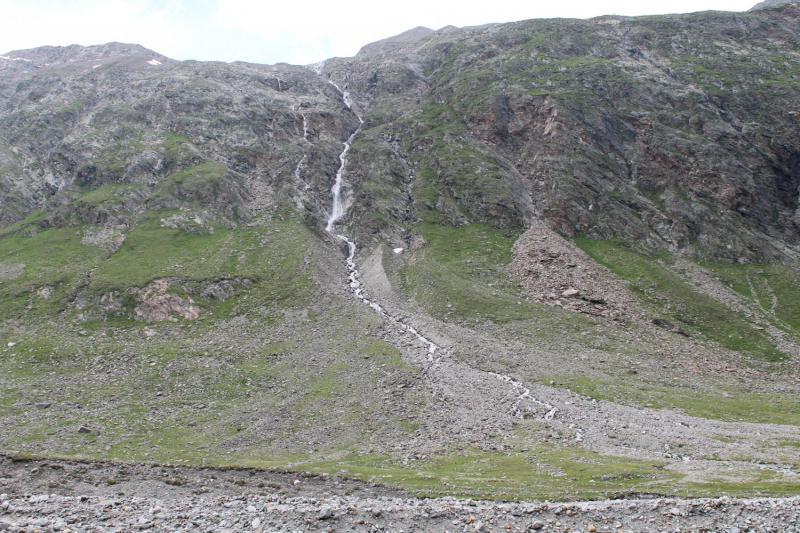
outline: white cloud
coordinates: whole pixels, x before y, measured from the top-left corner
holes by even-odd
[[[363,45],[418,26],[425,26],[435,29],[448,25],[462,26],[479,25],[492,22],[505,22],[535,18],[562,17],[586,18],[606,14],[616,14],[632,16],[654,14],[664,9],[664,4],[629,0],[573,0],[569,2],[504,0],[481,1],[405,0],[401,2],[378,2],[374,0],[322,1],[302,1],[298,2],[251,0],[218,0],[217,18],[226,29],[246,31],[258,36],[271,46],[280,47],[290,51],[290,62],[307,63],[333,56],[353,56]],[[667,8],[673,12],[688,12],[710,9],[745,10],[759,0],[674,0]]]
[[[0,20],[0,48],[5,50],[27,48],[45,45],[98,44],[112,41],[133,42],[149,42],[167,47],[171,40],[166,21],[162,20],[158,11],[153,11],[145,0],[101,0],[96,1],[78,1],[67,6],[45,2],[33,4],[19,3],[3,8]]]
[[[0,51],[48,45],[97,44],[113,41],[137,43],[177,59],[220,60],[225,61],[242,60],[266,63],[282,61],[298,64],[312,63],[329,57],[354,55],[362,45],[402,32],[416,26],[425,26],[437,29],[446,25],[464,26],[545,17],[569,17],[584,18],[604,14],[637,15],[654,14],[665,8],[664,4],[627,0],[574,0],[570,2],[502,0],[480,1],[406,0],[399,2],[309,0],[292,2],[284,0],[73,0],[66,2],[55,0],[0,0]],[[674,13],[711,9],[745,10],[758,0],[675,0],[666,7]]]

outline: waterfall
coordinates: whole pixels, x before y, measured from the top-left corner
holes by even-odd
[[[357,114],[360,124],[359,128],[352,134],[344,144],[343,150],[339,156],[340,164],[332,190],[332,207],[326,226],[326,230],[348,244],[348,255],[346,261],[349,285],[355,295],[362,301],[370,306],[384,318],[403,330],[412,334],[420,341],[427,346],[428,358],[431,363],[437,363],[433,356],[439,346],[422,335],[411,326],[404,323],[388,313],[380,304],[367,298],[363,293],[356,264],[354,260],[356,245],[354,241],[343,235],[334,233],[334,225],[343,215],[345,211],[345,204],[343,199],[342,190],[344,181],[343,177],[346,166],[346,158],[355,137],[360,132],[363,119]],[[348,109],[352,109],[346,84],[342,90],[334,82],[329,81],[342,95],[343,100]]]
[[[332,232],[334,225],[343,215],[345,210],[345,206],[342,194],[343,180],[343,175],[346,164],[346,157],[354,139],[360,131],[363,124],[363,120],[358,114],[354,112],[359,121],[360,125],[344,144],[344,148],[339,157],[340,164],[332,190],[332,207],[326,227],[327,232]],[[328,82],[335,87],[340,93],[347,108],[351,110],[351,105],[349,101],[349,93],[347,90],[347,85],[342,89],[332,81]]]
[[[345,209],[342,193],[343,181],[343,175],[346,164],[346,157],[349,150],[355,137],[360,130],[360,126],[349,138],[344,144],[344,148],[339,157],[340,164],[332,190],[332,207],[326,228],[327,232],[332,232],[334,225],[344,213]]]
[[[305,154],[298,163],[294,172],[295,178],[299,181],[304,184],[304,191],[308,191],[311,187],[302,177],[302,172],[304,164],[306,160]]]
[[[341,95],[344,103],[348,109],[351,109],[351,103],[349,99],[350,94],[347,88],[347,84],[341,89],[335,82],[328,80],[329,83],[334,86]]]
[[[441,364],[448,352],[420,333],[412,326],[405,323],[391,314],[378,303],[368,298],[364,293],[355,261],[356,243],[345,235],[334,232],[334,227],[337,221],[344,215],[345,207],[342,190],[348,153],[356,136],[360,131],[364,121],[357,115],[360,125],[344,144],[343,149],[339,157],[340,164],[332,190],[332,206],[326,227],[327,231],[348,245],[348,254],[346,260],[349,286],[356,297],[376,311],[385,320],[401,330],[411,334],[427,348],[427,358],[431,368]],[[523,416],[523,401],[547,409],[544,420],[553,420],[558,408],[532,397],[531,390],[522,383],[508,376],[492,372],[486,372],[491,376],[512,387],[509,393],[513,399],[510,411],[513,416]],[[341,94],[345,105],[350,109],[349,94],[346,90],[339,89],[335,83],[331,82]],[[579,428],[577,440],[583,440]],[[298,178],[302,160],[297,170]]]
[[[409,325],[405,324],[388,313],[380,304],[367,298],[363,293],[356,264],[354,260],[356,245],[354,241],[343,235],[334,233],[333,229],[336,223],[343,215],[345,211],[345,204],[343,199],[342,190],[344,181],[343,177],[346,166],[346,158],[355,137],[360,132],[361,126],[344,142],[344,147],[339,157],[340,164],[332,190],[332,207],[326,226],[326,230],[348,244],[348,255],[346,261],[349,285],[355,295],[362,301],[370,306],[384,318],[403,330],[413,334],[416,338],[427,346],[430,363],[436,363],[432,356],[440,347],[422,335]],[[362,125],[364,120],[358,117]],[[349,108],[349,102],[345,101]],[[342,90],[343,98],[345,94]]]

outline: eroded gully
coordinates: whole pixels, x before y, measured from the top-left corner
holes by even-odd
[[[415,328],[389,312],[379,303],[365,295],[358,268],[355,262],[356,245],[353,240],[336,231],[336,223],[345,214],[346,206],[343,194],[344,177],[347,161],[347,155],[356,136],[360,133],[363,119],[353,111],[359,121],[359,126],[343,145],[343,149],[339,157],[340,164],[332,190],[332,205],[326,227],[330,234],[346,243],[348,248],[346,264],[350,289],[356,297],[376,311],[384,319],[403,333],[409,333],[427,348],[427,365],[423,370],[424,375],[429,376],[432,371],[444,364],[451,354],[446,350],[421,333]],[[551,420],[557,412],[557,408],[536,398],[531,394],[531,390],[522,383],[506,375],[492,372],[483,372],[501,382],[511,387],[501,402],[502,404],[509,396],[513,398],[507,413],[515,417],[522,417],[525,412],[539,412],[544,408],[543,420]],[[352,110],[346,85],[341,89],[333,81],[329,82],[339,91],[347,108]],[[578,430],[576,439],[581,441],[581,431]]]

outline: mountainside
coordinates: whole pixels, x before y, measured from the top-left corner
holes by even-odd
[[[431,35],[434,31],[425,27],[417,27],[395,36],[368,44],[360,49],[358,55],[362,55],[379,54],[384,53],[401,46],[415,43]]]
[[[567,499],[636,494],[786,494],[798,491],[800,312],[800,4],[790,3],[746,13],[707,12],[688,15],[539,20],[433,31],[423,27],[365,46],[354,58],[334,58],[313,66],[175,61],[136,45],[45,47],[0,55],[0,425],[0,450],[17,454],[301,469],[381,482],[423,495]]]
[[[764,0],[758,3],[748,10],[753,11],[767,7],[776,6],[782,4],[787,3],[791,0]]]

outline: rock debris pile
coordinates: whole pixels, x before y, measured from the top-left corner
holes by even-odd
[[[622,283],[602,266],[597,264],[584,252],[573,243],[566,240],[550,228],[541,220],[534,220],[530,228],[520,238],[515,246],[515,258],[511,266],[512,270],[522,281],[525,288],[536,301],[578,312],[617,320],[630,318],[637,313],[637,306]]]
[[[280,531],[425,531],[442,532],[537,531],[592,532],[723,531],[731,533],[750,531],[773,532],[795,532],[800,498],[732,499],[728,498],[687,500],[665,499],[564,503],[495,503],[454,498],[428,499],[340,496],[324,498],[306,497],[288,497],[272,494],[229,496],[205,495],[165,499],[115,496],[110,489],[108,494],[93,496],[61,496],[54,494],[1,495],[0,530],[29,533],[42,532],[202,531],[223,533],[237,531],[275,532]]]

